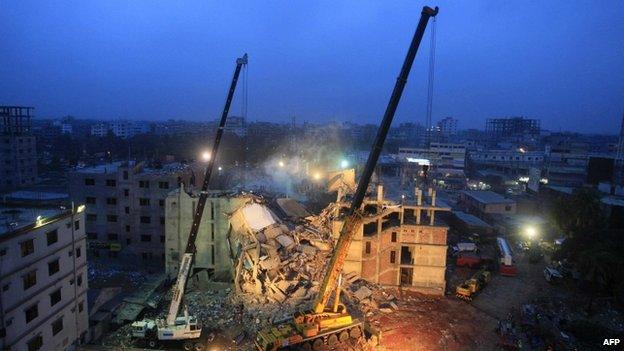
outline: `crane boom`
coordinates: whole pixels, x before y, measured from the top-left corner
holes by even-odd
[[[314,313],[323,313],[345,262],[350,244],[355,234],[356,229],[361,221],[358,211],[361,206],[373,172],[383,147],[389,129],[399,102],[417,52],[429,19],[437,15],[438,8],[433,9],[426,6],[422,10],[420,19],[402,67],[383,117],[365,167],[360,179],[350,207],[328,266],[326,274],[320,286],[319,292],[313,306]]]
[[[204,209],[208,195],[208,187],[222,136],[226,125],[227,118],[242,66],[247,64],[248,60],[248,55],[244,53],[243,57],[237,59],[234,73],[225,103],[213,145],[205,172],[202,187],[194,215],[185,251],[182,258],[173,294],[166,321],[168,325],[173,325],[176,319],[185,289],[188,276],[195,257],[196,249],[195,244]]]

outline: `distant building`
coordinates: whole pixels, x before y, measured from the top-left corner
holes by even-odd
[[[491,136],[498,137],[512,137],[531,136],[529,135],[535,136],[540,134],[540,119],[529,119],[521,117],[514,117],[512,118],[497,118],[487,119],[486,124],[486,133]]]
[[[546,168],[546,177],[550,185],[569,186],[576,187],[581,186],[587,181],[587,172],[590,155],[585,148],[573,145],[561,144],[563,145],[546,146],[545,158]]]
[[[529,151],[522,149],[512,148],[507,150],[491,149],[469,151],[469,161],[476,169],[483,170],[492,170],[504,174],[514,176],[519,175],[528,176],[530,168],[535,167],[542,169],[545,157],[543,151]]]
[[[514,200],[503,197],[503,196],[491,191],[471,190],[467,190],[460,193],[459,203],[468,209],[468,211],[482,218],[490,214],[516,214],[516,203]]]
[[[457,135],[458,124],[458,120],[452,117],[446,117],[438,122],[437,124],[437,128],[440,133],[445,136]]]
[[[91,135],[102,137],[107,135],[109,131],[114,135],[120,138],[126,139],[136,135],[149,133],[151,128],[149,122],[139,121],[131,121],[120,120],[107,123],[98,123],[91,126]]]
[[[409,179],[417,177],[418,173],[422,171],[422,166],[428,166],[429,177],[433,179],[438,186],[448,188],[461,188],[465,182],[465,171],[466,149],[465,145],[461,144],[431,142],[429,148],[399,148],[398,155],[401,165],[401,171],[402,185]]]
[[[31,131],[31,122],[34,108],[30,107],[12,106],[0,106],[0,117],[2,118],[0,134],[0,191],[30,185],[36,182],[37,175],[37,161],[36,138]]]
[[[108,125],[104,123],[98,123],[91,126],[91,135],[95,136],[102,137],[106,136],[108,132]]]
[[[87,277],[85,222],[83,208],[79,206],[76,211],[68,210],[45,209],[39,208],[0,208],[0,350],[72,350],[75,346],[88,342]]]
[[[245,117],[229,116],[226,122],[225,131],[231,133],[235,134],[240,137],[244,137],[247,133],[247,127]]]
[[[160,260],[164,263],[165,253],[165,199],[170,191],[177,188],[179,183],[192,184],[201,181],[202,174],[191,166],[176,163],[166,164],[159,168],[146,166],[142,163],[128,162],[116,162],[85,168],[79,168],[70,174],[70,195],[73,201],[86,204],[86,231],[93,254],[97,256],[102,255],[116,257],[120,254],[136,256],[146,260]]]

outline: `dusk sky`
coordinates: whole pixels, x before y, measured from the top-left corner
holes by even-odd
[[[459,119],[460,128],[483,128],[487,117],[523,116],[541,119],[544,129],[617,133],[624,110],[624,1],[442,1],[425,3],[418,1],[110,1],[41,1],[5,0],[0,5],[0,104],[34,106],[38,117],[57,117],[71,115],[82,118],[162,120],[166,119],[213,120],[220,114],[236,58],[248,52],[249,120],[289,121],[294,114],[299,121],[326,122],[330,120],[379,123],[423,7],[439,5],[433,122],[450,115]],[[394,123],[425,121],[430,25],[419,51]],[[240,112],[240,100],[233,103],[233,116]]]

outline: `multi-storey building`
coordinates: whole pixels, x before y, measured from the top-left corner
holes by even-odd
[[[95,136],[102,137],[106,136],[108,132],[108,125],[104,123],[98,123],[91,126],[91,135]]]
[[[522,148],[515,148],[504,150],[493,149],[481,150],[474,150],[469,152],[469,157],[470,163],[479,169],[487,169],[492,170],[509,175],[514,175],[528,176],[530,168],[542,168],[544,163],[545,156],[543,151],[528,151]]]
[[[399,286],[403,289],[439,295],[443,295],[446,287],[445,273],[446,267],[448,226],[435,217],[438,211],[450,211],[449,207],[436,202],[436,191],[430,188],[426,195],[419,189],[415,190],[414,201],[404,200],[400,206],[383,198],[383,186],[377,185],[377,199],[365,199],[363,209],[366,214],[352,241],[343,271],[356,273],[366,280],[386,286]],[[333,224],[333,233],[336,238],[342,226],[342,218],[336,212]],[[343,208],[349,207],[349,203],[340,203]]]
[[[225,131],[231,133],[235,134],[240,137],[244,137],[247,133],[247,127],[245,117],[229,116],[226,122]]]
[[[210,280],[229,281],[233,278],[232,274],[233,270],[230,249],[228,242],[228,235],[230,231],[230,218],[228,214],[233,212],[249,200],[245,197],[230,197],[216,191],[208,198],[196,239],[197,251],[194,268],[207,273]],[[198,198],[197,194],[188,194],[182,186],[169,194],[165,201],[166,225],[165,233],[166,241],[165,246],[166,256],[165,260],[166,272],[173,279],[178,272],[181,257],[185,250]],[[199,277],[201,281],[205,281],[204,277]]]
[[[0,304],[0,349],[20,351],[53,350],[73,350],[75,346],[88,341],[87,282],[87,272],[84,206],[80,206],[75,210],[64,210],[33,208],[2,208],[0,212]]]
[[[447,117],[440,120],[437,124],[437,128],[440,133],[445,136],[447,136],[456,135],[457,133],[458,124],[458,120],[452,117]]]
[[[31,120],[34,108],[30,107],[12,106],[0,106],[0,117],[2,118],[0,134],[0,191],[5,190],[11,190],[21,186],[25,186],[35,183],[37,176],[37,163],[36,140],[35,136],[31,132]]]
[[[201,183],[201,179],[195,177],[204,177],[201,172],[193,166],[176,163],[166,164],[158,168],[147,167],[144,163],[126,162],[116,162],[76,170],[70,174],[70,195],[72,200],[86,204],[86,232],[89,239],[89,245],[95,255],[103,254],[113,257],[123,254],[138,256],[145,260],[165,260],[165,199],[168,193],[183,183],[189,185]]]
[[[529,119],[521,117],[513,117],[511,118],[495,118],[487,119],[486,124],[486,133],[495,137],[509,137],[534,136],[540,134],[540,119]]]

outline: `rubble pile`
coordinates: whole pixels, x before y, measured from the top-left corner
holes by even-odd
[[[238,259],[235,263],[235,289],[248,306],[272,304],[298,306],[309,302],[318,292],[318,283],[323,277],[325,266],[329,259],[333,245],[328,225],[314,225],[308,219],[300,224],[279,222],[267,207],[254,202],[242,207],[231,216],[233,229],[232,239],[239,246]],[[281,306],[280,311],[287,310],[286,306]],[[324,221],[317,219],[317,224]]]

